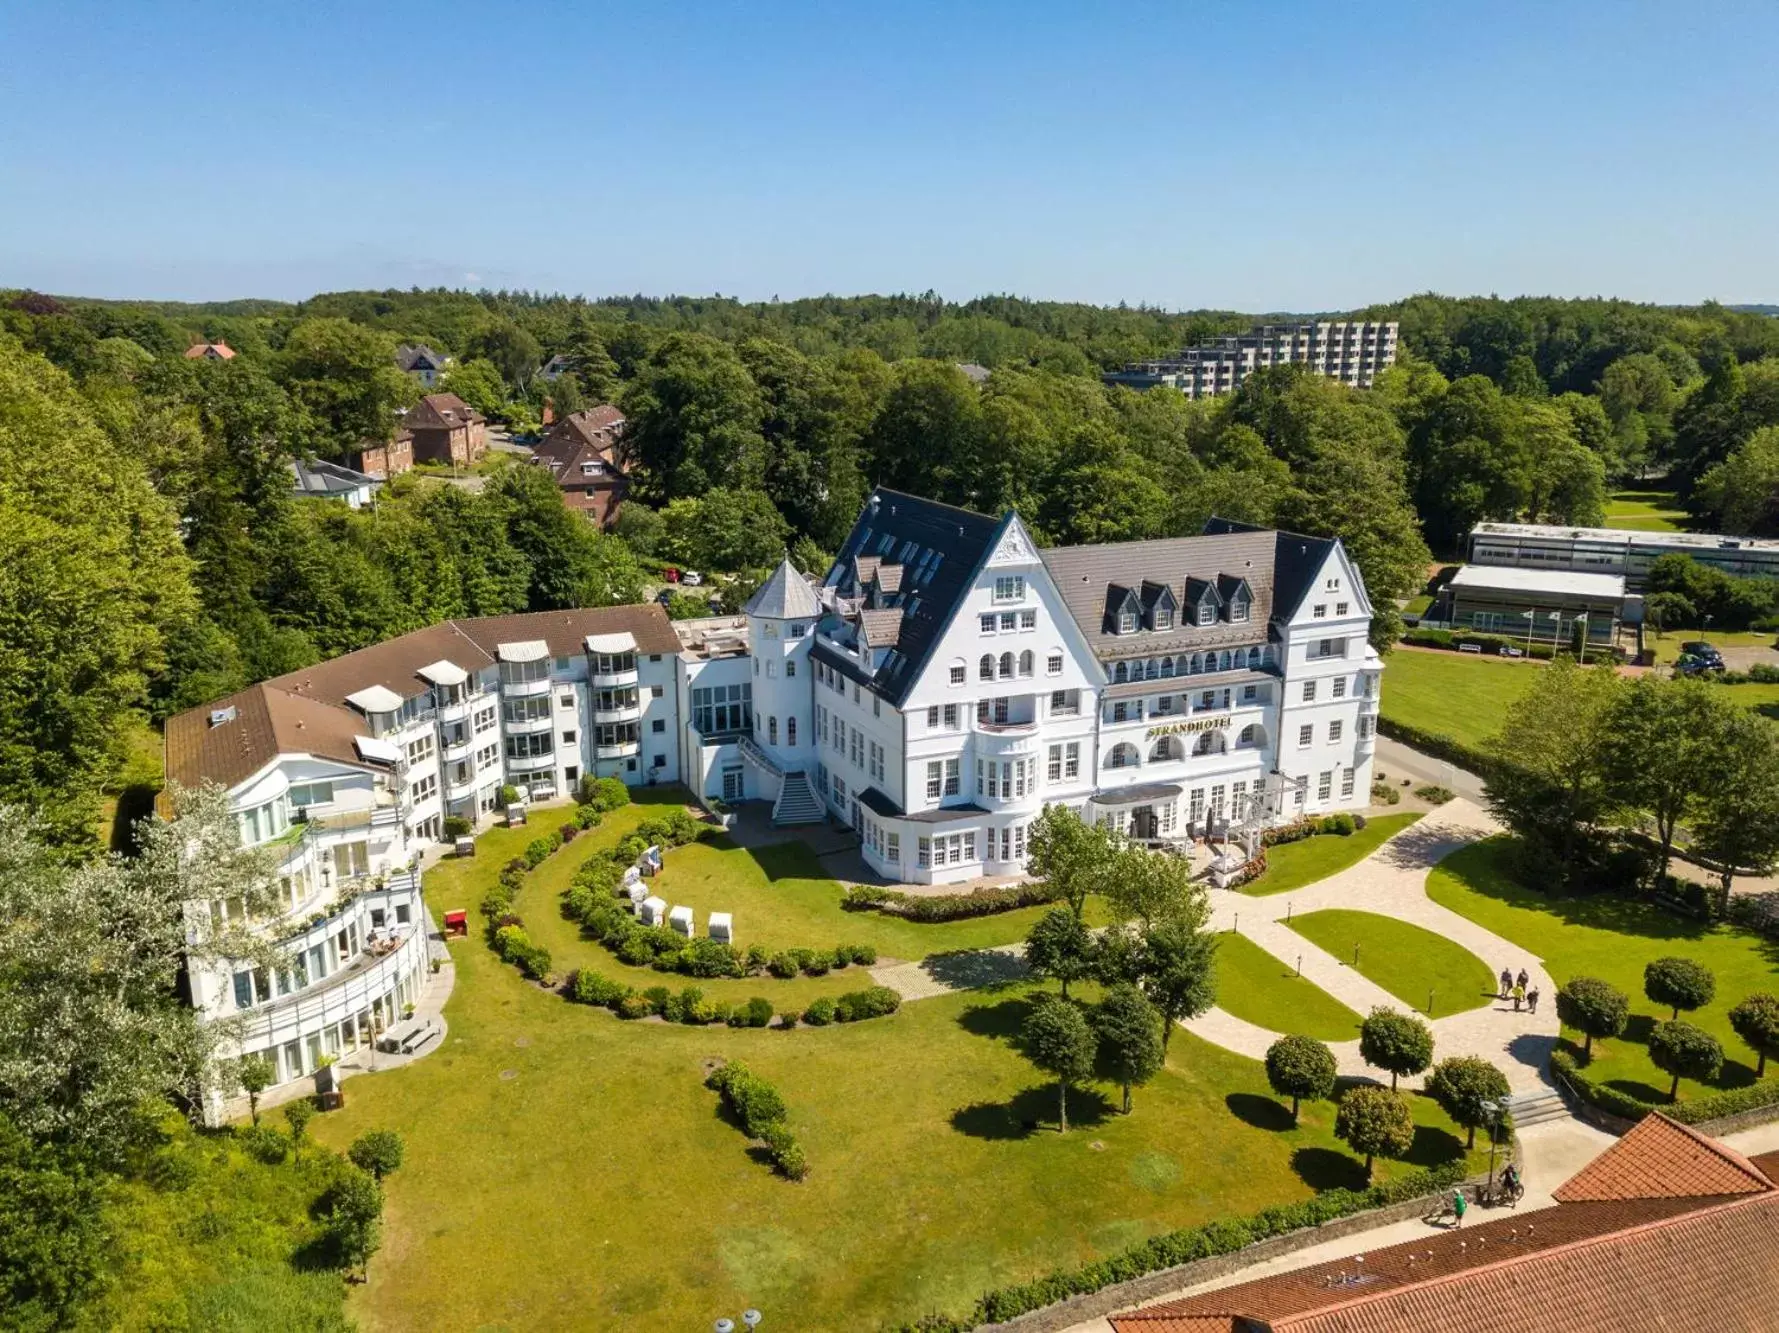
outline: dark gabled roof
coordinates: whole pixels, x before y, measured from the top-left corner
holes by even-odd
[[[1330,554],[1338,544],[1337,540],[1281,531],[1276,532],[1213,516],[1205,525],[1205,535],[1212,536],[1265,533],[1274,539],[1271,609],[1258,618],[1276,617],[1286,620],[1293,618]],[[1369,605],[1362,583],[1355,589]],[[1355,563],[1352,567],[1355,581],[1361,577]]]
[[[1141,602],[1133,588],[1117,583],[1106,586],[1104,617],[1102,624],[1103,633],[1116,633],[1119,617],[1126,612],[1141,614]]]
[[[397,348],[396,361],[402,371],[412,371],[423,366],[427,368],[438,369],[445,365],[447,359],[425,344],[404,344]]]
[[[1068,609],[1096,655],[1104,659],[1248,644],[1264,632],[1273,590],[1274,537],[1270,531],[1246,530],[1218,534],[1122,543],[1045,549],[1040,554]],[[1215,595],[1217,582],[1224,574],[1246,580],[1254,596],[1253,620],[1235,625],[1222,621],[1204,627],[1183,623],[1170,630],[1117,635],[1111,613],[1120,591],[1149,582],[1182,589],[1189,604],[1204,586]]]
[[[931,654],[1007,521],[879,487],[872,495],[843,543],[824,583],[847,599],[864,595],[862,583],[886,561],[903,565],[899,590],[887,596],[903,614],[893,651],[876,671],[872,684],[884,698],[899,706],[920,677]],[[861,557],[876,560],[868,566],[854,563]]]
[[[1252,599],[1252,590],[1245,578],[1229,574],[1220,574],[1218,578],[1218,591],[1223,602],[1227,604],[1240,598]]]
[[[381,484],[377,479],[357,470],[327,460],[315,459],[290,459],[289,466],[293,481],[293,489],[299,494],[326,496],[341,495],[368,485],[374,487]]]
[[[1217,587],[1223,576],[1219,575],[1215,581],[1197,577],[1189,577],[1185,584],[1185,601],[1195,609],[1208,601],[1219,608],[1223,603],[1223,598]]]
[[[483,417],[457,396],[450,393],[426,394],[403,418],[403,426],[408,429],[453,429],[481,421]]]
[[[1171,588],[1164,584],[1145,580],[1141,586],[1141,600],[1145,612],[1152,613],[1156,607],[1164,603],[1171,607],[1177,607],[1178,601]]]

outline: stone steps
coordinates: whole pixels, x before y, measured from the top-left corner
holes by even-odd
[[[779,794],[773,808],[772,823],[777,826],[804,825],[823,822],[827,816],[824,807],[811,790],[804,772],[797,770],[784,774]]]
[[[1554,1089],[1544,1089],[1539,1091],[1514,1095],[1509,1098],[1507,1104],[1516,1130],[1522,1130],[1535,1125],[1570,1118],[1571,1112],[1561,1094]]]

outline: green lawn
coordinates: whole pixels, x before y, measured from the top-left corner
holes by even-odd
[[[1243,892],[1259,896],[1289,891],[1324,879],[1356,863],[1373,852],[1385,841],[1422,817],[1420,811],[1368,817],[1366,827],[1350,835],[1318,835],[1267,849],[1267,868],[1261,876],[1240,886]]]
[[[1632,1018],[1623,1039],[1595,1043],[1593,1074],[1635,1095],[1655,1100],[1665,1097],[1670,1080],[1649,1061],[1644,1044],[1654,1024],[1670,1016],[1643,997],[1643,968],[1653,958],[1671,955],[1693,958],[1713,970],[1718,992],[1713,1004],[1689,1017],[1723,1042],[1727,1062],[1718,1087],[1744,1086],[1753,1079],[1753,1057],[1728,1027],[1727,1011],[1751,992],[1779,990],[1779,951],[1771,941],[1729,926],[1707,926],[1649,905],[1604,896],[1553,898],[1524,888],[1511,873],[1512,841],[1500,837],[1462,850],[1443,861],[1429,874],[1428,891],[1432,899],[1540,956],[1559,985],[1580,974],[1604,979],[1631,996]],[[1682,1082],[1682,1094],[1696,1085]]]
[[[1537,666],[1527,662],[1434,650],[1424,651],[1406,648],[1390,653],[1382,679],[1381,714],[1385,719],[1447,736],[1470,746],[1479,746],[1501,728],[1506,709],[1531,685]]]
[[[1353,1040],[1362,1017],[1307,980],[1295,975],[1294,969],[1243,936],[1228,931],[1218,936],[1217,963],[1217,1005],[1235,1017],[1281,1034],[1303,1035],[1330,1042]]]
[[[1609,497],[1606,508],[1605,526],[1612,528],[1664,532],[1686,531],[1690,518],[1680,505],[1677,493],[1671,490],[1645,488],[1615,492]]]
[[[1009,1042],[1027,1008],[1021,990],[914,1001],[895,1016],[853,1026],[777,1031],[633,1024],[543,991],[497,960],[478,935],[451,944],[459,968],[445,1045],[408,1068],[348,1081],[345,1110],[320,1118],[313,1134],[334,1147],[377,1125],[405,1135],[407,1162],[389,1181],[384,1247],[349,1304],[365,1329],[696,1328],[756,1305],[773,1328],[875,1328],[937,1309],[963,1313],[982,1289],[1111,1253],[1148,1235],[1358,1182],[1359,1163],[1331,1137],[1332,1105],[1307,1106],[1299,1129],[1268,1091],[1261,1066],[1176,1031],[1167,1068],[1136,1096],[1133,1116],[1116,1115],[1110,1086],[1071,1095],[1072,1133],[1053,1132],[1054,1089]],[[788,1184],[752,1157],[700,1081],[711,1058],[742,1058],[781,1089],[814,1170],[804,1183]],[[486,833],[474,860],[446,861],[427,876],[433,904],[474,903],[527,831]],[[1417,1098],[1415,1164],[1451,1159],[1462,1143],[1437,1108]],[[541,901],[548,862],[519,895],[529,924],[548,917]]]
[[[1467,1011],[1488,1003],[1495,993],[1495,982],[1489,966],[1456,944],[1420,926],[1373,913],[1342,909],[1326,909],[1296,916],[1286,924],[1348,965],[1354,965],[1355,945],[1359,946],[1356,971],[1401,1000],[1409,1009],[1434,1018]],[[1432,1009],[1428,1009],[1429,991],[1433,994]]]

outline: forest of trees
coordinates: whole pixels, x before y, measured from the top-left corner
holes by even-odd
[[[1600,522],[1610,486],[1645,474],[1669,476],[1702,522],[1758,534],[1779,526],[1779,320],[1720,307],[1660,308],[1615,301],[1420,297],[1356,313],[1403,322],[1401,365],[1356,392],[1292,368],[1258,374],[1231,398],[1201,402],[1102,386],[1099,370],[1253,322],[1238,314],[1096,307],[995,297],[955,305],[930,294],[744,303],[720,297],[583,301],[527,293],[430,291],[325,294],[305,303],[146,304],[0,292],[0,796],[38,808],[71,838],[88,827],[125,716],[158,718],[250,683],[445,617],[636,600],[651,560],[748,573],[790,549],[807,569],[823,563],[876,483],[991,512],[1016,506],[1043,542],[1098,542],[1192,533],[1212,514],[1345,539],[1380,609],[1374,637],[1387,646],[1401,628],[1392,601],[1420,590],[1430,557],[1451,554],[1479,518]],[[518,430],[589,402],[614,401],[628,414],[634,493],[614,536],[569,514],[540,470],[497,469],[479,494],[409,478],[388,486],[371,513],[290,496],[285,465],[292,456],[341,457],[365,441],[387,438],[420,391],[392,359],[399,342],[424,341],[455,358],[443,386]],[[238,354],[224,363],[183,357],[197,340],[225,340]],[[559,353],[574,369],[550,383],[536,371]],[[976,361],[993,372],[978,385],[957,364]]]

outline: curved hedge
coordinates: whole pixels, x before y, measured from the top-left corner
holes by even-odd
[[[842,896],[842,909],[849,911],[874,911],[923,924],[940,923],[997,914],[1057,902],[1062,895],[1041,879],[1019,884],[985,888],[969,893],[933,895],[912,895],[886,887],[857,885],[847,889]]]
[[[1300,1203],[1277,1205],[1245,1218],[1221,1220],[1153,1237],[1105,1259],[984,1293],[966,1320],[937,1314],[901,1326],[899,1333],[968,1333],[981,1325],[999,1323],[1058,1302],[1181,1265],[1237,1251],[1253,1244],[1372,1209],[1417,1198],[1456,1184],[1466,1176],[1461,1161],[1414,1173],[1364,1191],[1328,1190]]]
[[[1609,1114],[1635,1121],[1656,1110],[1681,1123],[1697,1125],[1749,1111],[1779,1104],[1779,1080],[1761,1080],[1742,1088],[1674,1102],[1648,1102],[1589,1078],[1583,1065],[1568,1051],[1557,1048],[1550,1056],[1551,1071],[1584,1101]]]

